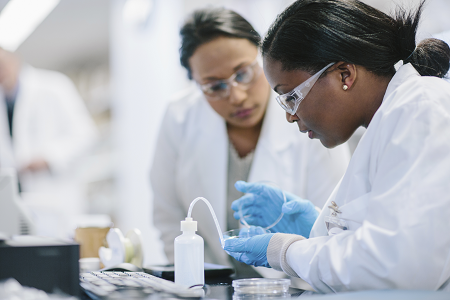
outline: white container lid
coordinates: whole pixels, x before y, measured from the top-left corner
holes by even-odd
[[[181,231],[186,232],[184,231],[193,232],[197,231],[197,221],[193,221],[193,219],[191,218],[186,217],[184,221],[181,221]]]
[[[79,259],[79,263],[80,273],[90,272],[94,271],[98,271],[100,268],[100,259],[97,257],[88,257],[86,258],[81,258]]]

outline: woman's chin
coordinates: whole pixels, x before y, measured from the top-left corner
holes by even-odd
[[[257,116],[253,115],[245,118],[233,118],[232,120],[228,120],[228,123],[234,126],[241,128],[251,128],[257,126],[259,126],[262,121],[263,117],[264,116]]]
[[[323,146],[329,149],[331,149],[343,143],[340,143],[336,141],[328,139],[321,137],[319,139]]]

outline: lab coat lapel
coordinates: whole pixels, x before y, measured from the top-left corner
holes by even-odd
[[[291,172],[279,166],[286,166],[286,164],[281,153],[290,146],[296,136],[285,134],[286,126],[289,125],[285,119],[285,115],[282,110],[277,104],[272,91],[269,101],[261,133],[255,153],[254,158],[250,172],[248,182],[254,182],[264,180],[275,183],[286,190],[288,187],[282,184],[288,182],[285,177]]]
[[[328,231],[325,222],[325,216],[329,216],[330,214],[328,207],[330,204],[331,206],[331,201],[335,201],[336,196],[339,189],[341,185],[342,179],[341,177],[341,179],[334,189],[323,208],[320,213],[313,226],[310,233],[310,238],[321,236],[325,236],[328,235]]]
[[[0,90],[0,102],[1,100],[0,107],[0,168],[11,167],[15,167],[12,143],[9,132],[9,128],[7,116],[7,112],[6,105],[3,92],[4,91]]]
[[[198,132],[202,135],[201,144],[197,146],[196,160],[198,163],[199,180],[205,195],[197,195],[204,197],[210,201],[214,209],[221,228],[226,228],[226,194],[228,155],[228,139],[224,120],[212,109],[206,101],[203,107],[204,112],[199,115],[204,116],[203,122],[199,122],[200,127]]]
[[[34,139],[39,139],[36,126],[41,126],[41,124],[37,124],[33,121],[34,117],[33,113],[36,113],[34,103],[29,100],[37,96],[33,95],[34,89],[33,83],[34,77],[30,75],[30,67],[27,66],[21,69],[20,83],[21,87],[17,94],[14,113],[13,126],[14,146],[15,150],[16,162],[19,168],[20,168],[29,163],[33,156],[33,151],[36,151],[35,147],[31,147],[30,141]]]
[[[198,133],[202,135],[201,144],[195,146],[196,150],[194,155],[198,170],[198,177],[204,194],[196,196],[202,196],[209,200],[213,206],[221,227],[226,229],[226,207],[228,159],[228,150],[229,144],[225,122],[205,101],[200,116],[205,117],[199,122]],[[249,176],[248,181],[253,182],[263,180],[274,182],[284,189],[291,190],[290,186],[285,185],[292,181],[286,179],[293,170],[286,170],[290,165],[283,157],[282,152],[288,148],[298,136],[289,133],[284,134],[286,130],[293,132],[298,132],[295,128],[285,120],[285,115],[282,110],[277,104],[273,93],[271,93],[260,137],[258,142]],[[206,215],[205,219],[212,219],[205,210]]]

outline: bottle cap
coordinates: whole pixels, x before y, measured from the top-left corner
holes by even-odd
[[[193,232],[197,231],[197,221],[193,221],[193,219],[191,218],[185,217],[187,218],[183,221],[181,221],[181,231],[189,231]]]

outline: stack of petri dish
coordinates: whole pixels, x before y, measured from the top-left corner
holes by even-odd
[[[232,285],[234,289],[233,299],[239,300],[242,299],[249,299],[272,298],[290,298],[289,287],[291,283],[290,279],[280,279],[258,278],[250,278],[248,279],[240,279],[232,281]]]

